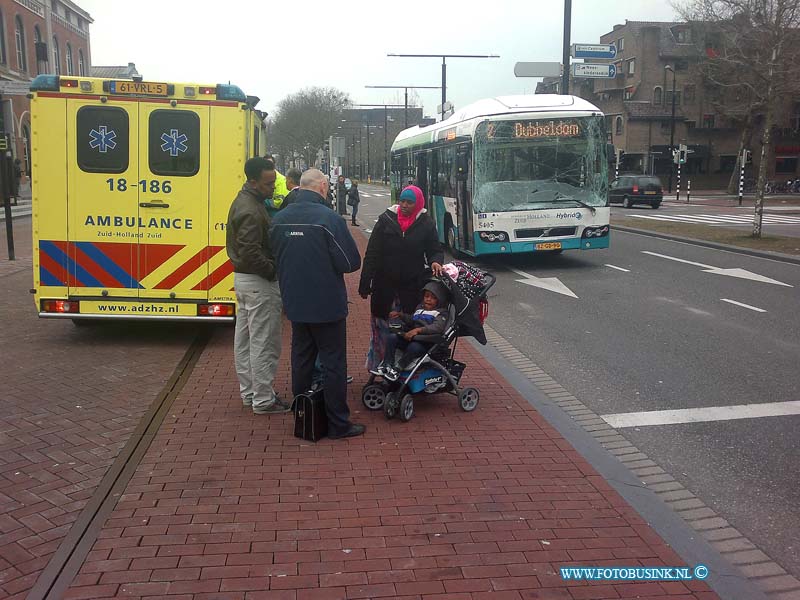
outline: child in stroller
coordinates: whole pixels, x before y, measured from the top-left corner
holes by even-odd
[[[397,380],[401,371],[409,369],[414,360],[424,355],[429,348],[433,346],[432,342],[414,341],[417,336],[440,335],[444,333],[447,322],[446,304],[449,293],[446,287],[440,281],[431,280],[423,288],[423,300],[417,307],[413,315],[409,315],[394,311],[389,314],[389,329],[396,334],[389,337],[386,347],[386,361],[370,373],[381,376],[388,381],[393,382]],[[395,364],[397,348],[405,351],[400,360]]]
[[[362,390],[362,401],[369,410],[383,410],[386,417],[390,419],[397,415],[404,421],[410,420],[414,415],[413,395],[421,393],[431,394],[439,391],[457,396],[461,409],[469,413],[477,408],[480,394],[476,387],[461,388],[459,384],[466,365],[454,359],[459,337],[473,336],[480,344],[487,344],[482,322],[488,314],[487,292],[496,281],[495,276],[454,260],[452,274],[436,278],[429,283],[435,283],[433,289],[446,291],[445,298],[437,297],[437,307],[430,309],[435,313],[430,324],[422,322],[415,323],[411,315],[413,330],[402,333],[402,340],[396,333],[397,344],[388,348],[382,368],[371,371],[370,379]],[[444,319],[444,325],[440,333],[429,334],[418,331],[410,335],[415,329],[430,327],[438,322]],[[395,360],[395,349],[406,344],[405,353],[398,363],[394,365],[385,362]],[[397,316],[389,321],[402,329],[408,317]],[[424,300],[414,315],[425,307]],[[435,295],[426,284],[427,291]]]

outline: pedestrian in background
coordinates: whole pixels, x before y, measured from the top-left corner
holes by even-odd
[[[282,209],[289,205],[294,201],[299,185],[300,179],[302,174],[300,170],[296,168],[290,168],[287,172],[285,177],[286,181],[286,185],[289,191],[283,202]]]
[[[351,216],[352,214],[351,225],[354,226],[358,226],[356,219],[359,204],[360,200],[358,189],[358,185],[356,181],[351,182],[351,187],[348,193],[348,197],[347,204],[352,207]]]
[[[324,174],[315,168],[303,172],[295,201],[275,216],[271,231],[272,246],[277,262],[280,285],[286,315],[292,324],[292,386],[295,397],[311,389],[314,363],[318,354],[324,370],[324,396],[328,426],[328,437],[335,439],[364,434],[365,426],[351,422],[346,397],[347,358],[346,319],[348,312],[348,300],[343,274],[357,271],[361,264],[361,258],[354,240],[342,219],[322,204],[330,185]]]
[[[246,182],[229,209],[226,231],[226,250],[234,269],[234,287],[238,305],[234,342],[235,362],[242,401],[245,406],[251,406],[254,414],[267,414],[285,412],[290,408],[274,392],[273,383],[281,351],[281,298],[269,236],[270,219],[264,201],[274,193],[276,174],[273,163],[257,156],[245,162]]]
[[[337,209],[339,214],[343,216],[347,216],[346,206],[347,188],[344,175],[339,175],[337,182],[336,189]]]

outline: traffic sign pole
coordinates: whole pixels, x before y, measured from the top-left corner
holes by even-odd
[[[680,197],[681,175],[681,165],[680,161],[678,161],[677,168],[677,174],[676,197],[676,201],[680,201]]]
[[[740,155],[740,167],[741,165],[740,174],[739,186],[738,205],[742,206],[743,193],[745,173],[746,150],[743,149]]]
[[[571,16],[572,0],[564,0],[564,24],[563,47],[563,66],[561,94],[566,96],[569,92],[570,60],[571,38]]]

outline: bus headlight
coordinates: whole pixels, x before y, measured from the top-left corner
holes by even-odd
[[[582,237],[587,238],[597,238],[604,237],[608,235],[610,230],[610,225],[602,225],[604,226],[590,227],[586,227],[583,232]]]
[[[479,232],[480,241],[489,242],[504,242],[509,240],[507,232],[490,232],[483,231]]]

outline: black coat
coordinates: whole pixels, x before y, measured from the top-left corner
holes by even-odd
[[[370,237],[363,264],[359,288],[360,295],[371,294],[371,310],[373,315],[383,318],[387,317],[395,297],[399,295],[402,312],[412,313],[419,302],[422,288],[431,275],[430,264],[434,262],[443,263],[444,255],[434,223],[426,213],[419,214],[415,222],[403,233],[400,228],[395,207],[391,207],[380,216]]]

